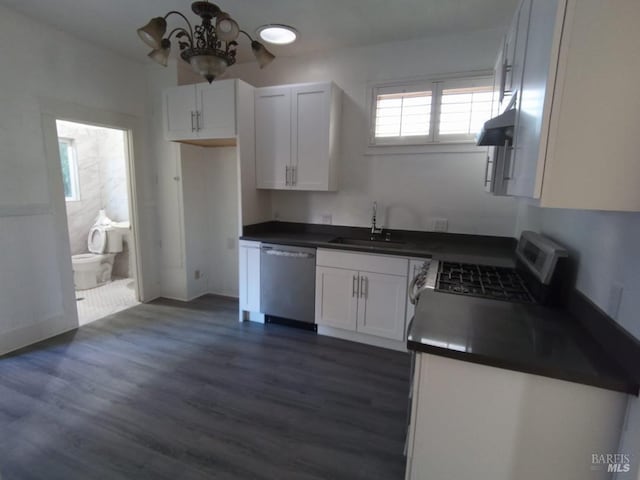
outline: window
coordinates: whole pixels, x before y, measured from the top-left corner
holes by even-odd
[[[68,201],[80,200],[77,163],[74,145],[71,139],[58,138],[59,150],[65,198]]]
[[[453,142],[473,142],[483,123],[492,116],[493,81],[491,77],[468,77],[424,83],[374,87],[373,92],[372,127],[371,145],[414,145]]]

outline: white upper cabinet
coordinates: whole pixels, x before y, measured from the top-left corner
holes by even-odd
[[[256,89],[255,100],[257,187],[267,189],[281,189],[323,191],[331,191],[337,189],[337,171],[336,164],[339,138],[338,137],[341,108],[341,91],[332,82],[279,86]]]
[[[221,80],[209,84],[205,83],[193,85],[186,85],[168,88],[164,92],[165,139],[172,141],[193,141],[197,143],[208,140],[233,139],[236,135],[236,80]]]
[[[520,97],[517,101],[518,114],[516,120],[512,158],[505,174],[508,180],[507,194],[537,199],[541,207],[626,211],[640,211],[640,190],[637,185],[640,174],[638,127],[640,123],[640,107],[636,100],[640,67],[638,56],[640,49],[640,2],[636,0],[617,0],[613,2],[598,0],[524,0],[521,9],[529,4],[529,20],[526,27],[521,21],[519,28],[527,28],[525,55]],[[516,49],[522,36],[518,31]]]
[[[531,196],[535,178],[538,158],[540,149],[541,131],[545,96],[540,94],[546,91],[551,65],[551,57],[556,26],[556,14],[558,10],[558,0],[527,0],[521,8],[528,10],[530,20],[528,26],[520,25],[524,29],[528,29],[528,37],[525,62],[517,100],[517,113],[511,160],[507,174],[507,191],[510,195],[523,196]]]
[[[256,157],[257,183],[258,188],[273,189],[280,189],[288,187],[290,175],[291,161],[291,89],[285,86],[256,89],[255,93]]]

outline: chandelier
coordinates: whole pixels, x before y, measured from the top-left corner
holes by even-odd
[[[210,83],[218,76],[225,72],[226,68],[234,64],[236,60],[237,37],[241,33],[250,39],[252,51],[261,69],[275,58],[261,43],[251,38],[249,34],[239,28],[238,24],[226,13],[220,10],[218,6],[207,1],[194,1],[191,6],[192,11],[201,18],[201,25],[192,26],[188,19],[182,13],[175,11],[170,11],[163,17],[152,18],[147,25],[136,30],[139,36],[148,46],[154,49],[147,56],[166,67],[171,49],[171,38],[175,37],[178,43],[181,58],[192,66],[195,72],[201,75]],[[172,30],[165,36],[167,29],[167,18],[172,15],[178,15],[187,23],[187,28],[178,27]]]

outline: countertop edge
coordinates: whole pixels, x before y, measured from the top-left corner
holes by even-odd
[[[624,382],[603,378],[558,371],[539,367],[533,367],[529,365],[503,360],[493,357],[486,356],[428,345],[418,342],[407,340],[407,346],[408,350],[420,353],[426,353],[462,361],[474,363],[492,367],[542,376],[549,378],[572,382],[638,396],[640,392],[640,385],[630,382]]]

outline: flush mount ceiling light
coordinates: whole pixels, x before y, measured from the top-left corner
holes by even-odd
[[[137,30],[139,37],[149,46],[153,49],[148,56],[161,65],[167,66],[169,56],[171,48],[171,36],[177,38],[181,58],[210,83],[225,71],[227,67],[234,64],[236,59],[237,38],[241,32],[250,40],[252,51],[261,69],[275,58],[261,43],[255,40],[244,31],[240,29],[237,23],[225,12],[221,11],[218,6],[207,1],[197,1],[192,3],[191,10],[201,18],[201,25],[196,25],[194,29],[188,19],[178,11],[170,11],[163,17],[152,18],[147,24]],[[173,29],[165,36],[167,29],[167,18],[172,15],[178,15],[186,22],[187,28],[178,27]]]
[[[259,27],[256,31],[257,33],[262,40],[269,43],[281,45],[290,44],[296,40],[298,36],[298,32],[290,26],[277,24],[270,24]]]

